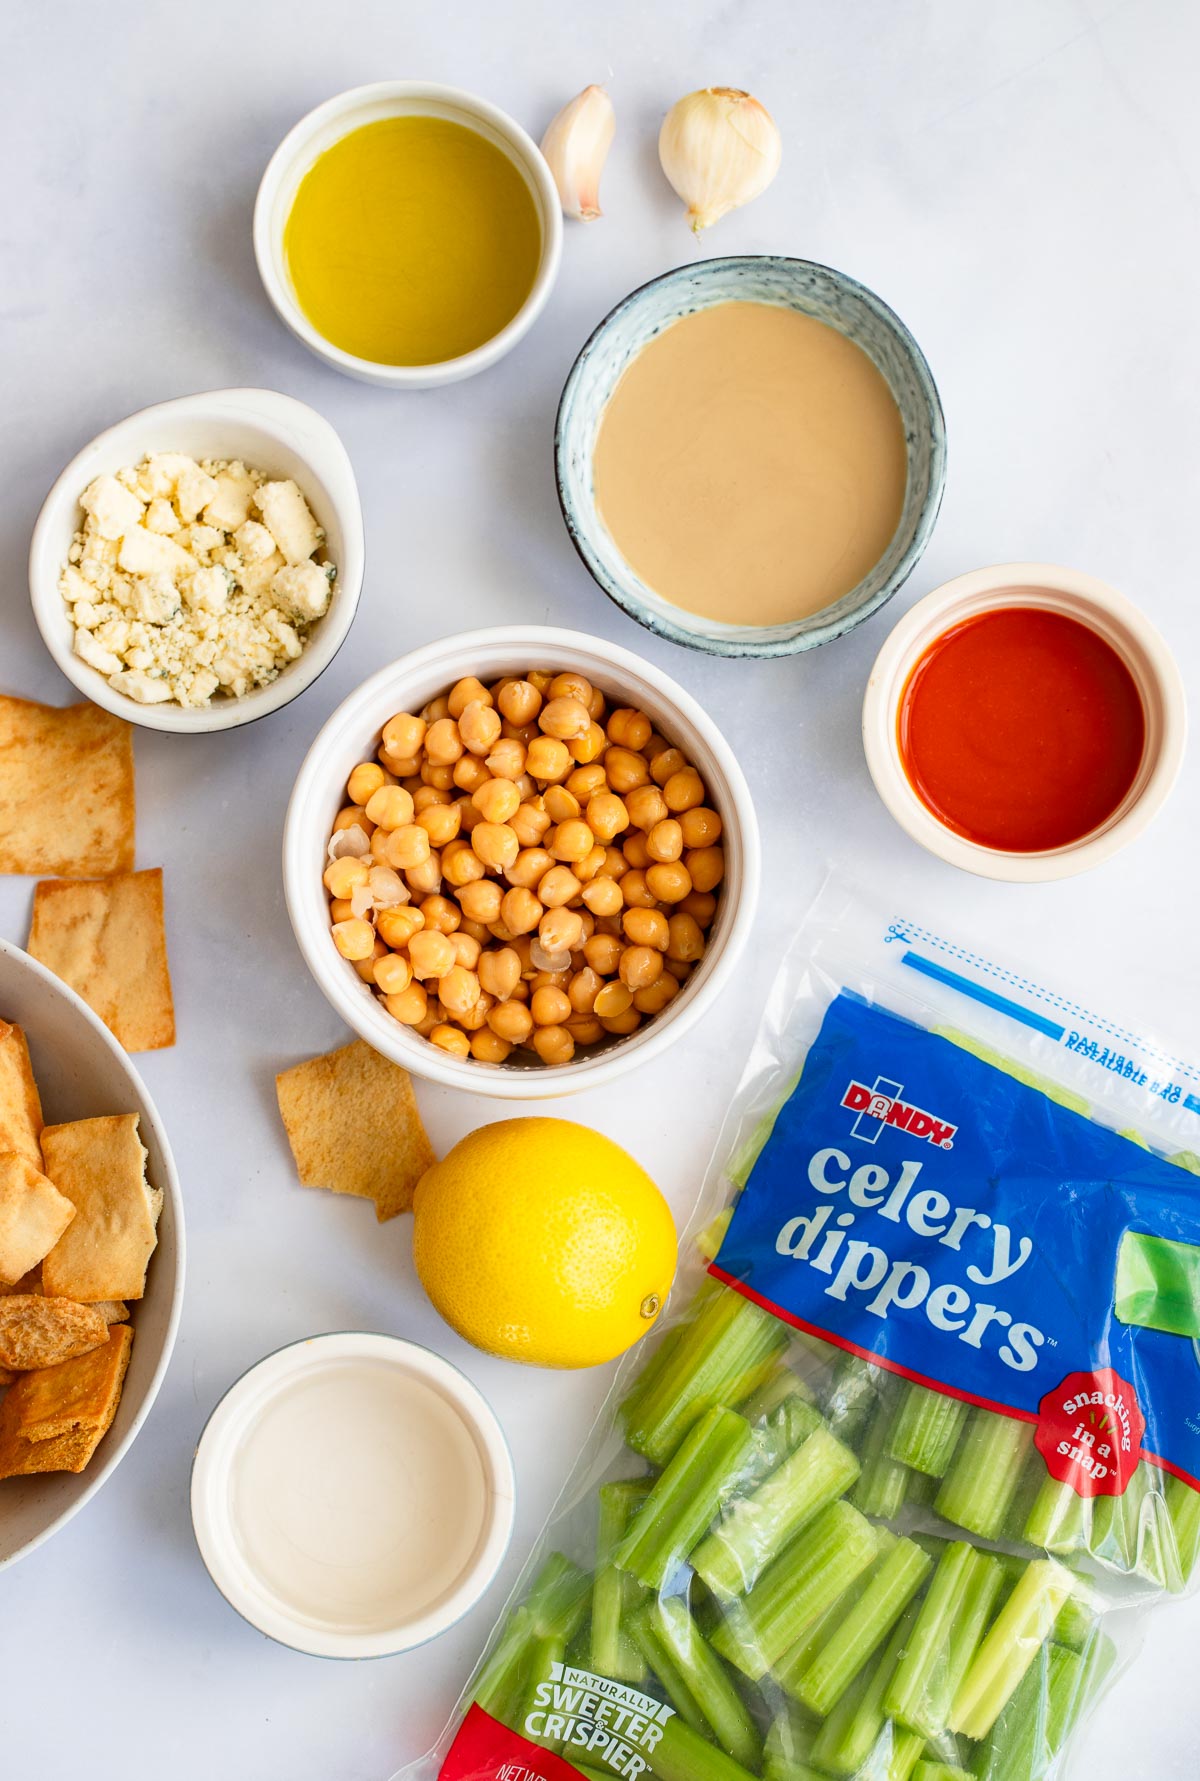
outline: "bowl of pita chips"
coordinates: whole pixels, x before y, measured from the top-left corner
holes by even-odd
[[[133,1442],[155,1399],[175,1340],[183,1293],[184,1237],[179,1185],[166,1135],[145,1087],[122,1047],[75,992],[18,948],[0,940],[0,1570],[33,1550],[68,1521],[102,1486]]]

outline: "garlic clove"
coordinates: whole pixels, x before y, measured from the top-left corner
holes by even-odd
[[[660,161],[667,179],[687,207],[687,218],[696,233],[710,226],[728,212],[760,195],[776,175],[781,161],[781,137],[772,117],[759,101],[743,90],[723,86],[696,91],[677,102],[666,115],[659,136]]]
[[[615,115],[611,100],[603,87],[591,84],[560,110],[547,129],[541,143],[541,150],[551,170],[565,215],[584,221],[594,220],[602,215],[599,203],[599,181],[615,131]]]

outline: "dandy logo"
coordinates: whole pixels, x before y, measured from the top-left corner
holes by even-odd
[[[958,1127],[902,1099],[903,1085],[878,1075],[872,1087],[855,1080],[850,1081],[840,1104],[857,1115],[851,1129],[852,1135],[868,1143],[875,1143],[885,1127],[892,1127],[943,1149],[951,1149]]]

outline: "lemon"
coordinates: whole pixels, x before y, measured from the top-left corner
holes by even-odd
[[[674,1277],[677,1240],[670,1208],[647,1173],[617,1144],[581,1124],[547,1117],[522,1117],[484,1126],[464,1138],[418,1182],[414,1200],[414,1258],[419,1277],[434,1307],[463,1338],[493,1355],[529,1364],[563,1368],[592,1367],[621,1354],[653,1326]]]

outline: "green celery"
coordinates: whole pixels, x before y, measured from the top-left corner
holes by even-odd
[[[923,1600],[913,1632],[884,1698],[884,1712],[924,1738],[938,1736],[945,1728],[950,1702],[945,1685],[955,1627],[964,1605],[976,1565],[976,1550],[965,1542],[953,1542],[944,1551]]]
[[[856,1446],[868,1422],[876,1413],[881,1380],[885,1377],[882,1369],[856,1355],[842,1355],[827,1389],[824,1401],[825,1416],[832,1432],[848,1445]]]
[[[937,1761],[919,1760],[913,1770],[913,1781],[975,1781],[970,1772],[959,1767]]]
[[[764,1742],[762,1764],[762,1781],[807,1781],[818,1773],[808,1762],[817,1729],[810,1716],[790,1700],[775,1713]]]
[[[1000,1715],[986,1743],[980,1747],[976,1763],[976,1781],[1043,1781],[1112,1665],[1115,1654],[1110,1641],[1098,1637],[1083,1655],[1052,1642],[1043,1647],[1037,1663],[1032,1665]]]
[[[703,1736],[708,1738],[708,1726],[702,1710],[671,1652],[663,1643],[647,1610],[643,1610],[632,1617],[628,1625],[629,1634],[675,1712],[691,1727]]]
[[[666,1650],[721,1749],[748,1768],[756,1768],[762,1758],[762,1742],[752,1720],[725,1667],[701,1635],[683,1601],[678,1597],[659,1597],[646,1611],[662,1649]]]
[[[941,1517],[985,1539],[998,1539],[1032,1447],[1033,1427],[1026,1422],[979,1408],[971,1410],[959,1446],[935,1500],[934,1508]]]
[[[535,1712],[537,1705],[536,1695],[540,1686],[549,1681],[555,1665],[561,1666],[565,1659],[567,1643],[559,1635],[552,1635],[536,1637],[529,1647],[523,1678],[523,1688],[513,1729],[524,1734],[528,1717]],[[546,1736],[542,1733],[537,1740],[540,1747],[560,1751],[562,1747],[562,1739]]]
[[[872,1669],[864,1669],[843,1694],[822,1726],[812,1746],[812,1760],[819,1767],[840,1775],[855,1775],[867,1762],[883,1735],[887,1721],[883,1706],[884,1695],[907,1646],[918,1616],[918,1606],[913,1602],[902,1616],[882,1656]],[[925,1741],[917,1737],[918,1754]]]
[[[877,1527],[878,1546],[876,1556],[871,1565],[808,1627],[800,1640],[785,1653],[772,1671],[772,1679],[799,1708],[795,1697],[795,1685],[811,1663],[833,1636],[845,1615],[853,1608],[882,1562],[898,1543],[897,1537],[888,1530]]]
[[[1166,1585],[1163,1533],[1166,1517],[1165,1501],[1161,1491],[1162,1473],[1143,1462],[1138,1465],[1121,1497],[1101,1496],[1093,1501],[1091,1537],[1088,1548],[1094,1557],[1125,1574],[1138,1574],[1162,1588]]]
[[[840,1499],[822,1511],[806,1532],[779,1556],[745,1597],[728,1605],[724,1618],[713,1634],[714,1648],[752,1680],[760,1680],[873,1561],[879,1547],[879,1534],[853,1506]]]
[[[811,1388],[782,1360],[764,1381],[742,1401],[733,1406],[752,1424],[764,1422],[781,1407],[797,1399],[815,1409],[815,1400]]]
[[[905,1502],[914,1507],[931,1507],[939,1488],[940,1480],[905,1467],[906,1485]]]
[[[754,1490],[738,1497],[692,1555],[693,1569],[717,1595],[743,1595],[791,1540],[830,1503],[841,1497],[858,1475],[859,1465],[853,1453],[823,1427],[819,1427]]]
[[[894,1519],[905,1501],[910,1479],[920,1476],[889,1456],[886,1450],[889,1418],[881,1406],[866,1431],[861,1450],[862,1467],[860,1475],[850,1493],[851,1500],[863,1513],[882,1519]]]
[[[1063,1483],[1046,1475],[1028,1515],[1022,1537],[1029,1544],[1055,1554],[1063,1555],[1090,1547],[1093,1499],[1081,1497],[1069,1483]]]
[[[673,1458],[662,1471],[613,1552],[613,1562],[649,1589],[659,1589],[688,1557],[745,1468],[753,1447],[753,1431],[743,1417],[721,1406],[713,1406],[687,1433]]]
[[[1017,1482],[1005,1521],[998,1538],[1018,1545],[1026,1542],[1025,1528],[1047,1478],[1045,1461],[1035,1449],[1028,1457]]]
[[[565,1646],[579,1630],[586,1612],[591,1588],[591,1577],[561,1553],[551,1553],[536,1576],[525,1602],[513,1612],[479,1673],[472,1697],[486,1712],[507,1723],[518,1712],[525,1693],[534,1648],[541,1639],[558,1639]]]
[[[883,1781],[908,1781],[914,1774],[926,1744],[920,1735],[892,1723],[885,1734],[890,1741],[890,1748],[885,1755],[886,1765],[883,1771]]]
[[[951,1729],[977,1741],[985,1738],[1050,1633],[1062,1605],[1070,1595],[1074,1579],[1068,1570],[1053,1560],[1034,1560],[1028,1565],[985,1636],[956,1694],[948,1721]]]
[[[654,1781],[757,1781],[754,1773],[719,1749],[677,1716],[666,1722],[661,1740],[654,1750],[651,1761]]]
[[[936,1699],[937,1717],[945,1724],[951,1704],[990,1623],[1008,1581],[1005,1569],[997,1557],[977,1550],[963,1601],[952,1631],[946,1664],[940,1678],[941,1690]]]
[[[623,1628],[623,1620],[637,1605],[643,1592],[634,1580],[612,1562],[612,1555],[636,1511],[643,1505],[650,1488],[649,1479],[608,1483],[600,1487],[590,1634],[590,1668],[603,1675],[637,1685],[644,1679],[645,1668],[641,1655]]]
[[[787,1330],[778,1320],[735,1291],[723,1289],[706,1300],[695,1320],[682,1326],[659,1365],[653,1357],[651,1378],[643,1389],[637,1381],[622,1408],[627,1443],[657,1466],[665,1465],[690,1429],[707,1410],[743,1399],[773,1372],[776,1357],[787,1342]]]
[[[497,1642],[485,1661],[473,1688],[473,1700],[492,1717],[512,1727],[517,1717],[524,1694],[524,1686],[530,1651],[537,1637],[530,1614],[525,1607],[518,1607],[508,1618]]]
[[[1077,1652],[1085,1651],[1096,1632],[1102,1605],[1100,1599],[1092,1588],[1088,1579],[1078,1576],[1073,1579],[1072,1593],[1064,1603],[1057,1616],[1050,1636],[1055,1643]]]
[[[890,1457],[918,1471],[934,1477],[942,1477],[950,1465],[966,1416],[967,1406],[959,1400],[917,1384],[909,1384],[902,1396],[889,1432],[887,1448]]]
[[[1176,1592],[1186,1587],[1194,1569],[1200,1547],[1200,1493],[1177,1477],[1167,1476],[1165,1488],[1167,1510],[1173,1539],[1168,1543],[1168,1586]]]
[[[876,1563],[859,1598],[844,1614],[831,1637],[798,1678],[791,1692],[811,1711],[826,1716],[856,1676],[884,1641],[932,1569],[932,1561],[912,1540],[900,1538],[883,1558]]]

